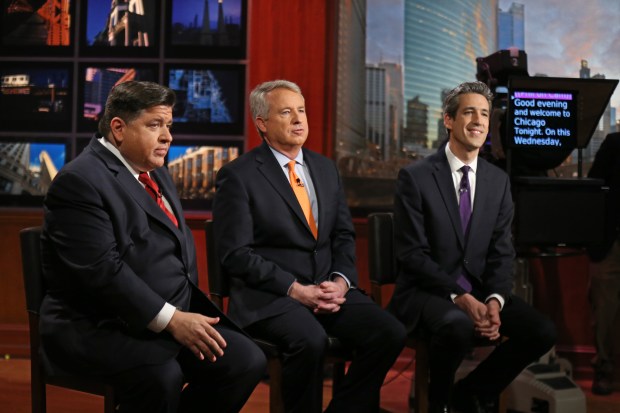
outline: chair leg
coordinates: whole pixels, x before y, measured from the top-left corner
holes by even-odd
[[[338,361],[333,363],[332,382],[332,399],[340,386],[345,374],[345,361]]]
[[[37,368],[33,366],[31,369],[31,393],[32,413],[46,413],[46,385],[42,378],[44,374],[40,371],[37,371]]]
[[[411,384],[415,386],[415,413],[428,413],[428,398],[429,376],[429,365],[428,363],[429,357],[427,344],[419,339],[415,347],[415,372],[414,383]]]
[[[498,399],[498,408],[497,412],[500,413],[505,413],[507,412],[508,398],[508,393],[505,389],[500,395]]]
[[[110,385],[106,385],[105,391],[103,397],[104,395],[104,413],[115,413],[117,409],[115,408],[117,407],[115,401],[114,390],[112,386]]]
[[[279,358],[275,357],[276,358],[269,358],[267,367],[270,380],[269,389],[269,409],[270,413],[283,413],[285,412],[282,396],[282,363]]]

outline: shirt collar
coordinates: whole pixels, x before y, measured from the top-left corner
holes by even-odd
[[[449,144],[445,144],[445,150],[446,156],[452,173],[459,171],[462,166],[467,165],[463,162],[453,154],[449,147]],[[471,168],[471,171],[475,174],[477,169],[477,165],[478,157],[476,157],[470,164],[466,164]]]
[[[275,149],[273,147],[269,146],[270,149],[276,158],[279,164],[284,167],[288,165],[288,163],[291,159],[285,155],[281,153]],[[299,164],[304,166],[303,150],[299,150],[298,154],[294,160]]]
[[[125,159],[117,148],[109,142],[106,138],[102,136],[98,140],[101,144],[116,156],[128,169],[134,176],[137,180],[139,173],[139,171],[135,171],[129,164]]]

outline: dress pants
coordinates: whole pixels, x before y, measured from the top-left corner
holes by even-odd
[[[201,361],[187,349],[183,348],[176,359],[171,359],[167,363],[142,366],[122,373],[112,377],[120,413],[146,413],[235,412],[239,412],[266,371],[266,361],[263,352],[245,335],[226,326],[216,325],[215,329],[221,334],[227,344],[223,356],[218,358],[215,362]]]
[[[340,387],[327,408],[327,412],[338,412],[375,413],[379,411],[380,390],[385,376],[404,347],[406,336],[404,326],[390,314],[369,300],[366,304],[343,304],[339,312],[332,314],[316,315],[310,310],[300,304],[296,309],[255,323],[245,328],[251,335],[273,342],[284,349],[283,368],[283,397],[286,413],[314,413],[321,412],[323,364],[329,336],[337,337],[343,345],[354,350],[354,357]],[[361,294],[358,290],[349,293]]]
[[[550,320],[516,296],[510,296],[500,314],[501,325],[500,330],[503,339],[485,360],[484,360],[460,382],[460,389],[466,391],[482,400],[495,400],[501,393],[523,369],[549,351],[555,343],[556,331],[554,324]],[[476,340],[473,322],[468,315],[448,299],[432,295],[428,300],[422,312],[420,327],[430,334],[430,355],[429,366],[430,370],[429,401],[436,404],[449,404],[456,371],[465,356],[472,350]],[[483,299],[475,291],[471,293],[479,299]]]

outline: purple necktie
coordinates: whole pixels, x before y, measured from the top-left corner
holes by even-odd
[[[462,228],[464,237],[466,237],[468,232],[468,226],[471,214],[471,190],[468,177],[468,173],[471,168],[466,165],[460,168],[463,174],[459,186],[459,206]]]
[[[466,165],[460,168],[463,174],[459,186],[459,206],[463,235],[466,239],[469,228],[469,222],[471,214],[471,190],[468,177],[468,173],[471,168]],[[458,278],[457,282],[466,292],[471,292],[472,286],[465,273],[465,270]]]

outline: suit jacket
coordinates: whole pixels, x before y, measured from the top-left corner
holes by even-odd
[[[448,161],[444,151],[441,150],[421,161],[411,164],[399,172],[394,207],[396,253],[399,266],[399,272],[390,308],[406,326],[410,332],[416,327],[421,311],[430,294],[442,296],[448,300],[451,293],[461,294],[466,292],[455,282],[464,269],[472,280],[472,284],[485,296],[496,293],[508,298],[513,285],[512,278],[514,251],[511,239],[511,225],[513,214],[513,206],[508,175],[479,156],[476,174],[475,200],[467,239],[462,233],[458,202]]]
[[[198,311],[213,316],[224,317],[197,287],[196,253],[191,231],[183,219],[183,212],[171,178],[165,167],[151,171],[151,176],[157,181],[179,222],[179,229],[174,225],[120,160],[94,138],[84,151],[57,174],[47,194],[44,204],[44,225],[42,237],[43,266],[48,292],[42,303],[40,324],[43,352],[52,371],[61,369],[96,374],[112,374],[139,365],[157,363],[175,357],[181,347],[168,332],[154,333],[146,327],[167,302],[185,311]]]
[[[588,173],[588,177],[593,178],[603,179],[606,186],[609,186],[609,192],[606,198],[606,211],[598,211],[605,214],[606,223],[605,232],[605,238],[599,244],[587,247],[591,259],[596,262],[605,258],[614,242],[617,240],[620,233],[620,133],[612,133],[607,135],[596,154],[594,161]]]
[[[287,296],[288,289],[295,280],[303,284],[317,284],[327,279],[334,272],[341,272],[356,286],[358,279],[355,263],[355,236],[351,218],[342,186],[335,164],[328,158],[303,148],[304,161],[307,165],[315,188],[318,205],[318,239],[314,238],[297,199],[282,169],[267,144],[263,144],[224,166],[218,173],[216,183],[217,190],[213,207],[214,229],[218,244],[218,252],[223,268],[230,278],[231,288],[228,314],[243,327],[265,318],[280,314],[301,304]],[[356,290],[350,290],[346,302],[370,302],[370,299]]]

